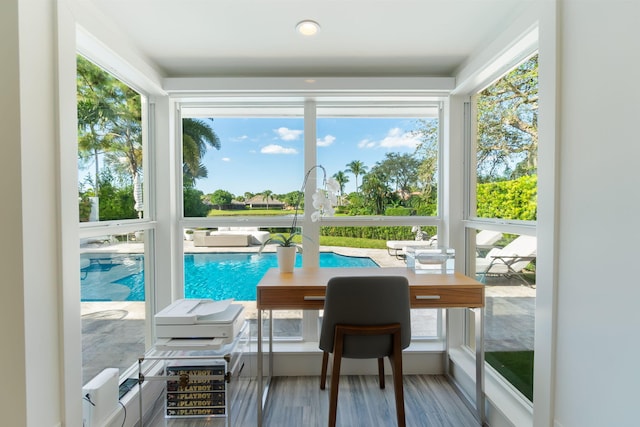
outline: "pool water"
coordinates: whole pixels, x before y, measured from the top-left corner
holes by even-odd
[[[216,300],[232,298],[239,301],[256,301],[256,285],[269,268],[277,267],[277,258],[275,254],[225,253],[227,254],[186,254],[184,258],[185,280],[185,298],[208,298]],[[374,261],[367,257],[351,257],[339,255],[331,252],[322,252],[319,261],[320,267],[379,267]],[[131,301],[144,301],[144,271],[140,271],[112,282],[128,287],[131,291],[126,300]],[[296,260],[296,267],[302,267],[302,257],[298,254]]]

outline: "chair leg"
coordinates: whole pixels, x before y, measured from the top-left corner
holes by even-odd
[[[326,384],[326,378],[328,361],[329,353],[327,352],[323,352],[322,366],[321,371],[321,376],[320,389],[324,391]]]
[[[340,369],[343,350],[343,343],[344,335],[340,327],[336,327],[334,345],[333,367],[332,371],[329,407],[329,412],[328,427],[335,427],[337,416],[337,408],[339,385]]]
[[[403,383],[402,357],[400,339],[400,333],[394,334],[394,339],[393,354],[389,357],[391,362],[394,385],[394,391],[396,403],[396,408],[398,427],[406,427],[405,412],[404,402]]]
[[[385,384],[384,365],[384,359],[382,358],[378,358],[378,364],[379,380],[380,388],[383,389],[385,388]]]

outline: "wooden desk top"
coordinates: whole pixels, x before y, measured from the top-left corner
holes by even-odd
[[[484,306],[484,285],[477,281],[460,273],[448,274],[416,274],[414,270],[402,267],[392,268],[335,268],[295,269],[293,273],[280,273],[277,268],[269,269],[257,286],[257,309],[322,309],[324,304],[324,295],[329,278],[341,276],[362,276],[373,275],[404,276],[409,280],[412,308],[443,308],[462,307],[475,308]]]

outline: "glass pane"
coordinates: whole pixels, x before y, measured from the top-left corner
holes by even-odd
[[[442,322],[442,309],[411,309],[411,323],[412,339],[436,338],[441,336]]]
[[[124,370],[132,366],[145,351],[145,308],[146,294],[144,274],[144,231],[134,233],[115,235],[105,235],[80,239],[81,313],[82,317],[83,369],[83,385],[106,367],[115,367]]]
[[[534,236],[504,234],[502,238],[483,256],[479,254],[475,260],[475,269],[477,278],[485,283],[485,355],[486,361],[512,384],[518,390],[530,400],[533,400],[533,360],[535,325],[536,280],[535,267],[537,240]]]
[[[514,220],[536,220],[537,210],[538,78],[538,60],[537,55],[529,59],[475,96],[473,107],[475,111],[475,148],[476,170],[474,186],[476,194],[471,194],[471,217],[496,218]]]
[[[256,286],[269,268],[277,267],[275,245],[266,245],[262,254],[260,251],[262,244],[277,233],[288,233],[289,229],[258,227],[219,227],[213,228],[184,229],[184,287],[185,298],[207,298],[217,300],[233,298],[235,302],[245,306],[245,317],[252,324],[251,333],[255,338],[256,333],[255,322],[257,318],[256,305]],[[274,316],[274,337],[281,339],[302,339],[302,311],[296,309],[290,311],[275,311]],[[299,253],[296,262],[296,267],[300,268],[303,262]],[[300,241],[299,235],[294,241]]]
[[[290,215],[296,204],[303,174],[304,135],[302,118],[215,117],[206,119],[194,118],[183,118],[183,161],[184,217],[191,217],[253,215]]]
[[[407,246],[419,246],[432,245],[437,246],[437,228],[433,226],[419,226],[417,221],[415,226],[347,226],[321,227],[320,246],[320,251],[328,251],[345,256],[351,257],[353,263],[360,259],[364,266],[393,267],[407,267],[405,252]],[[415,309],[412,312],[412,337],[417,338],[432,338],[441,336],[441,310]],[[374,265],[364,264],[364,260],[370,260]]]
[[[105,221],[142,218],[144,213],[143,196],[143,143],[142,120],[142,99],[141,95],[102,69],[78,55],[77,59],[78,129],[78,171],[79,217],[80,222]]]
[[[406,215],[435,216],[437,212],[438,120],[434,118],[397,118],[361,117],[355,118],[317,118],[317,161],[325,167],[328,177],[334,177],[340,185],[340,195],[337,208],[338,215]]]

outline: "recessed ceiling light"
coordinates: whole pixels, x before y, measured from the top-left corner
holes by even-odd
[[[314,21],[310,20],[303,20],[296,25],[296,30],[301,34],[305,36],[310,36],[315,35],[319,31],[320,27],[318,23]]]

